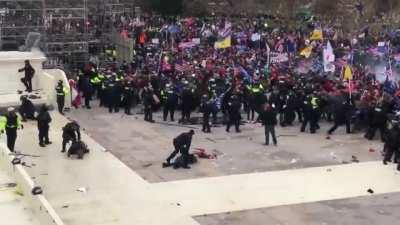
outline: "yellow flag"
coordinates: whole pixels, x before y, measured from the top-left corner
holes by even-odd
[[[352,80],[353,78],[352,70],[351,70],[350,66],[347,65],[345,68],[344,73],[343,79],[346,80]]]
[[[313,46],[311,45],[309,45],[300,52],[300,55],[306,57],[304,58],[309,58],[311,55],[313,48]]]
[[[230,36],[224,39],[225,40],[215,42],[214,47],[217,49],[222,49],[231,47],[231,38]]]
[[[322,30],[318,29],[314,30],[310,38],[310,40],[323,40],[323,34]]]

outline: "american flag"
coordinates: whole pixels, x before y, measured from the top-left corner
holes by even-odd
[[[190,65],[188,63],[184,62],[182,63],[176,63],[175,66],[175,70],[178,72],[185,72],[189,70],[190,70]]]

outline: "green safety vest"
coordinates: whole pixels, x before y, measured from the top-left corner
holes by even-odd
[[[19,115],[17,115],[17,124],[15,125],[8,126],[7,124],[8,120],[7,122],[7,117],[5,116],[0,116],[0,131],[4,131],[7,128],[21,128],[21,119]]]

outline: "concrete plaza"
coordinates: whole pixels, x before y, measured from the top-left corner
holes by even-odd
[[[41,149],[37,142],[37,131],[34,122],[29,122],[19,134],[16,150],[41,156],[36,158],[25,158],[28,172],[44,189],[44,194],[66,225],[122,224],[203,225],[240,224],[269,225],[350,224],[354,225],[377,224],[392,224],[400,218],[394,213],[400,210],[400,175],[393,165],[385,166],[380,162],[382,143],[364,141],[362,134],[346,135],[340,128],[330,141],[324,138],[328,125],[323,124],[320,133],[315,135],[300,133],[298,127],[278,129],[279,147],[267,147],[263,145],[263,128],[256,124],[246,123],[242,129],[242,133],[225,133],[224,128],[213,128],[213,134],[202,134],[197,128],[191,149],[201,148],[217,155],[217,159],[202,159],[189,170],[162,169],[161,164],[172,150],[172,138],[191,127],[181,127],[174,123],[151,124],[143,122],[143,115],[125,116],[121,114],[109,114],[106,109],[96,108],[92,110],[80,109],[69,113],[68,117],[77,120],[84,130],[83,140],[89,145],[91,152],[83,160],[69,159],[61,153],[61,127],[68,121],[54,112],[51,133],[53,145]],[[160,122],[160,115],[156,114],[155,119]],[[367,189],[373,190],[372,195]]]

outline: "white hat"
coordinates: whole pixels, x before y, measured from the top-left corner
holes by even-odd
[[[12,112],[16,110],[14,109],[16,108],[10,107],[6,110],[9,112]]]

